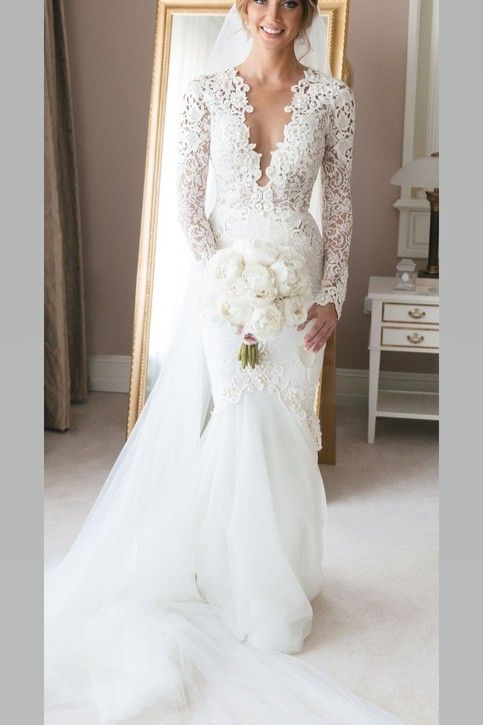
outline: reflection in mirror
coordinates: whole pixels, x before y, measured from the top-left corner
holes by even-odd
[[[409,0],[408,33],[403,151],[401,167],[415,159],[426,156],[439,150],[438,106],[439,50],[439,0]],[[398,257],[427,258],[430,221],[430,208],[425,191],[401,186],[401,196],[393,205],[399,212]]]
[[[171,337],[183,295],[190,258],[190,252],[176,218],[177,205],[175,180],[176,172],[176,144],[172,141],[177,138],[179,110],[184,89],[192,78],[203,71],[211,49],[224,19],[224,15],[202,15],[174,14],[172,22],[172,28],[162,149],[163,155],[160,173],[159,200],[158,216],[155,240],[155,263],[154,267],[151,321],[149,332],[146,397],[150,392],[158,373],[168,343]]]
[[[232,0],[217,0],[210,4],[200,0],[179,0],[175,3],[158,0],[144,185],[134,317],[133,344],[127,429],[129,435],[155,382],[173,333],[184,295],[191,254],[177,219],[177,203],[176,192],[178,124],[183,92],[192,78],[207,70],[209,56]],[[333,75],[351,85],[351,74],[345,51],[348,23],[348,0],[319,0],[319,11],[326,29],[328,57],[320,59]],[[335,337],[334,333],[327,343],[321,380],[314,405],[316,413],[320,415],[325,445],[319,456],[320,463],[335,463]],[[320,172],[310,210],[316,221],[320,219]],[[308,55],[300,61],[310,66],[312,61]]]

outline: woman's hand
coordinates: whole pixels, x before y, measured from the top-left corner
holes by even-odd
[[[323,306],[315,303],[309,308],[306,321],[297,327],[298,330],[303,330],[309,322],[313,321],[303,339],[305,348],[314,352],[318,352],[325,344],[337,325],[338,318],[334,303],[329,303]]]

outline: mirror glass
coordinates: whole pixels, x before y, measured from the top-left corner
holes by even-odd
[[[129,435],[156,380],[174,332],[185,293],[191,261],[191,254],[177,219],[177,140],[179,136],[179,123],[183,92],[192,78],[208,70],[209,55],[232,3],[222,0],[207,8],[203,0],[193,0],[189,7],[182,3],[178,5],[157,0],[156,26],[143,199],[137,275],[127,431]],[[304,65],[322,67],[350,84],[350,69],[345,57],[345,45],[348,22],[348,0],[319,0],[319,7],[322,23],[316,32],[321,33],[326,42],[318,45],[327,49],[324,57],[315,59],[310,51],[299,58]],[[335,417],[330,411],[335,410],[335,340],[334,335],[328,343],[316,404],[319,413],[324,399],[326,413],[322,423],[325,433],[327,463],[335,456]],[[321,214],[320,175],[319,171],[310,208],[314,218],[319,222]]]
[[[148,349],[146,395],[150,391],[158,373],[166,348],[173,333],[185,287],[190,252],[177,221],[176,176],[176,140],[178,133],[178,117],[184,89],[192,78],[203,71],[210,52],[224,19],[224,15],[192,14],[173,14],[169,67],[167,82],[166,107],[162,145],[157,225],[155,239],[155,257],[152,302]]]

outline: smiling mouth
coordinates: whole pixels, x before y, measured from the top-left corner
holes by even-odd
[[[282,29],[278,29],[266,28],[264,26],[260,26],[263,33],[267,35],[267,36],[274,37],[280,36],[284,31]]]

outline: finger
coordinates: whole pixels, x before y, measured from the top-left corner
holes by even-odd
[[[328,322],[324,320],[320,324],[316,326],[304,337],[304,341],[306,345],[312,345],[318,335],[328,329]]]
[[[326,341],[320,343],[313,348],[313,352],[316,353],[320,351],[326,344]]]
[[[314,341],[314,349],[313,347],[314,352],[319,352],[324,346],[331,335],[334,328],[333,327],[329,327],[319,339]]]
[[[321,340],[318,341],[317,346],[318,349],[316,351],[320,350],[326,345],[335,329],[335,325],[331,325],[328,331]]]
[[[322,326],[317,326],[319,327],[313,328],[304,336],[303,341],[304,346],[308,349],[312,343],[313,338],[322,330]]]
[[[331,334],[332,330],[329,327],[329,330],[324,331],[314,340],[313,345],[313,351],[318,352],[326,343]]]

